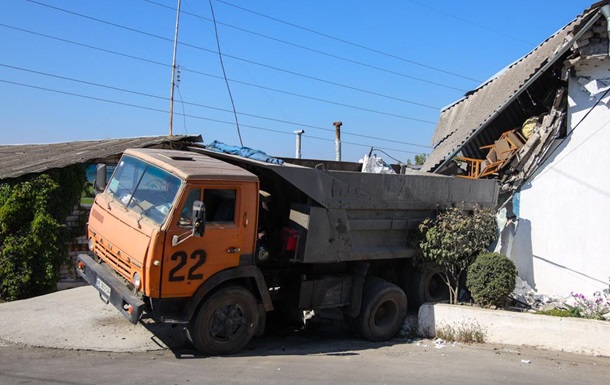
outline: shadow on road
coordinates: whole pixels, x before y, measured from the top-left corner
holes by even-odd
[[[287,327],[275,327],[271,330],[267,330],[264,336],[254,338],[243,351],[227,357],[305,355],[352,356],[360,355],[358,351],[407,343],[407,338],[397,338],[381,343],[375,343],[364,340],[353,334],[342,320],[313,318],[306,323],[305,327],[298,329]],[[152,340],[160,346],[167,347],[177,359],[199,359],[209,357],[198,352],[188,340],[184,329],[185,325],[172,325],[160,323],[148,318],[144,318],[139,322],[153,334]]]

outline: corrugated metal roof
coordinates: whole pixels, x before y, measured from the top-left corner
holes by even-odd
[[[432,143],[438,143],[422,167],[422,171],[434,171],[443,161],[466,143],[478,129],[486,125],[508,106],[511,101],[521,94],[529,83],[540,74],[542,68],[553,63],[564,55],[565,50],[574,43],[574,32],[586,21],[597,14],[598,8],[609,1],[604,1],[595,4],[563,28],[550,37],[528,54],[500,72],[492,79],[471,92],[464,98],[442,111],[437,127],[432,139]]]
[[[62,168],[74,164],[81,164],[120,155],[128,148],[137,148],[158,146],[167,147],[173,144],[201,142],[201,136],[157,136],[153,137],[144,137],[72,142],[45,144],[7,145],[0,146],[0,180],[19,177],[23,175],[41,173],[51,169]]]

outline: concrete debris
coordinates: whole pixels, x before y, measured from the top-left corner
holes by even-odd
[[[417,342],[415,345],[419,347],[427,348],[432,346],[436,349],[442,349],[448,347],[453,347],[457,346],[458,342],[449,342],[443,339],[439,338],[438,338],[434,340],[432,345],[427,343],[421,342]]]
[[[512,299],[517,303],[518,307],[526,307],[530,313],[547,312],[557,309],[564,310],[569,310],[573,308],[578,308],[584,306],[572,295],[564,297],[543,295],[538,293],[525,281],[517,277],[515,289],[511,295]],[[603,302],[603,298],[606,298],[607,303],[610,303],[610,289],[606,289],[595,294],[596,297],[592,297],[588,300],[591,304],[595,301]],[[610,306],[605,306],[600,312],[605,320],[610,320]]]
[[[553,302],[551,303],[542,304],[538,309],[540,311],[550,311],[561,307],[561,304]]]
[[[559,304],[564,302],[558,297],[549,296],[537,293],[527,282],[517,277],[516,286],[512,294],[512,296],[516,301],[533,309],[539,310],[543,305],[554,304],[552,308],[556,308],[558,303]]]

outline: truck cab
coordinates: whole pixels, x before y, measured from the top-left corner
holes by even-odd
[[[252,336],[259,323],[259,309],[272,308],[266,290],[257,290],[265,285],[261,273],[254,265],[253,258],[256,238],[258,209],[258,178],[246,170],[200,154],[169,150],[147,149],[133,149],[125,151],[103,193],[97,195],[92,207],[88,224],[89,247],[94,256],[79,255],[77,265],[79,273],[98,290],[103,300],[111,303],[132,322],[137,323],[144,309],[165,322],[190,323],[189,334],[195,346],[212,353],[223,353],[234,350],[243,340],[240,335]],[[245,297],[237,301],[217,301],[216,307],[201,314],[202,300],[212,294],[225,300],[226,296],[217,294],[228,289],[233,297]],[[201,341],[210,334],[198,331],[196,327],[216,329],[216,341]]]

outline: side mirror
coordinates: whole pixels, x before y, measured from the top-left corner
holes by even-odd
[[[94,183],[94,188],[98,193],[102,192],[105,188],[107,183],[107,179],[106,178],[107,172],[106,165],[104,164],[98,164],[96,168],[96,177]]]
[[[203,202],[198,200],[193,203],[192,222],[193,220],[193,236],[202,237],[205,233],[205,224],[206,220],[205,211],[205,206]]]

